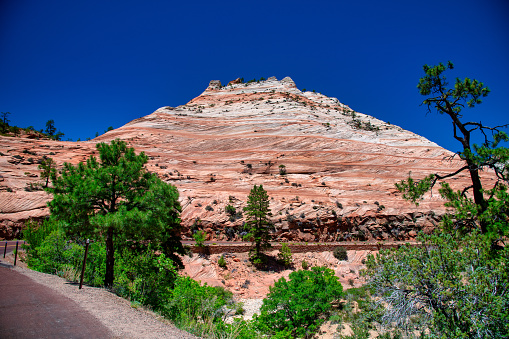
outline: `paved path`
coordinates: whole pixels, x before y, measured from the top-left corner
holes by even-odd
[[[77,303],[45,286],[38,284],[28,277],[13,270],[6,263],[0,263],[0,338],[110,338],[114,336],[102,323],[89,313],[81,308]]]

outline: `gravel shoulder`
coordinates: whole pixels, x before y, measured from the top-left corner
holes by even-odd
[[[56,276],[38,272],[29,269],[22,263],[18,260],[17,265],[11,269],[28,277],[37,283],[47,287],[64,296],[74,301],[82,308],[90,313],[112,332],[115,338],[173,338],[194,339],[198,337],[180,330],[163,318],[148,310],[141,308],[132,308],[130,302],[102,288],[98,288],[85,286],[79,291],[78,285]],[[12,254],[4,259],[0,259],[0,263],[7,265],[12,265],[13,261]]]

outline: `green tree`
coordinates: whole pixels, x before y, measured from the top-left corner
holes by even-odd
[[[314,333],[325,320],[332,307],[331,303],[343,295],[341,284],[332,270],[325,267],[314,267],[310,270],[301,270],[290,273],[288,281],[283,276],[270,288],[270,292],[263,301],[259,316],[255,316],[255,322],[260,330],[266,333],[273,334],[280,332],[290,332],[293,337],[308,337]]]
[[[46,131],[45,129],[47,135],[53,136],[55,133],[56,132],[55,123],[53,119],[51,119],[46,122]]]
[[[101,143],[96,145],[100,155],[99,162],[93,155],[84,163],[80,163],[76,166],[65,162],[61,175],[54,178],[53,187],[46,189],[53,194],[53,199],[49,204],[51,217],[58,221],[68,235],[104,239],[106,246],[106,259],[105,286],[111,288],[114,280],[114,258],[115,248],[147,244],[149,240],[154,250],[159,250],[178,263],[182,263],[174,253],[185,254],[179,233],[181,227],[179,216],[181,209],[178,199],[178,191],[174,186],[164,183],[156,175],[146,171],[147,156],[143,152],[138,155],[121,140],[113,140],[111,144]]]
[[[264,190],[262,185],[257,186],[255,184],[248,197],[247,207],[243,208],[247,216],[246,227],[249,233],[244,236],[244,239],[252,241],[254,248],[250,254],[251,258],[255,264],[261,264],[263,260],[262,257],[262,251],[270,246],[269,242],[270,238],[269,229],[272,225],[268,217],[272,215],[269,206],[269,198],[267,192]]]
[[[435,110],[439,113],[449,116],[452,121],[454,138],[462,144],[462,151],[458,152],[458,156],[465,161],[464,167],[446,175],[432,174],[420,180],[407,179],[396,185],[399,190],[404,193],[404,198],[411,200],[415,203],[422,198],[423,194],[434,186],[437,181],[452,177],[464,171],[469,171],[472,184],[464,189],[460,194],[465,198],[467,191],[472,190],[473,200],[476,210],[473,215],[480,215],[487,211],[489,197],[493,192],[486,196],[480,178],[479,171],[489,167],[497,176],[499,180],[507,180],[508,174],[506,165],[509,160],[509,152],[507,148],[499,146],[501,141],[509,141],[508,137],[501,129],[509,125],[504,125],[492,127],[485,126],[479,122],[468,122],[462,121],[463,116],[462,111],[465,106],[471,108],[481,103],[481,98],[486,97],[490,91],[482,82],[466,78],[462,80],[457,77],[454,88],[448,88],[448,83],[443,73],[448,69],[453,69],[453,64],[449,61],[447,65],[440,64],[432,67],[427,65],[422,66],[426,75],[421,78],[417,87],[421,95],[428,96],[422,104],[427,106],[428,111]],[[472,143],[472,134],[475,130],[483,134],[485,140],[481,146]],[[477,225],[483,234],[488,233],[487,224],[481,217]],[[447,187],[440,193],[447,198],[451,198],[451,190]],[[499,185],[500,181],[496,181],[494,189]]]
[[[56,164],[53,160],[52,158],[47,157],[43,157],[42,161],[41,162],[38,166],[38,168],[42,170],[40,175],[41,179],[45,179],[45,181],[44,188],[48,188],[49,180],[55,178],[56,176]]]
[[[0,115],[1,118],[3,123],[7,126],[10,121],[8,118],[8,116],[12,113],[8,112],[1,112]]]
[[[0,115],[1,120],[0,121],[0,126],[2,133],[8,132],[9,128],[9,124],[10,120],[9,121],[8,116],[12,113],[8,112],[1,112]]]

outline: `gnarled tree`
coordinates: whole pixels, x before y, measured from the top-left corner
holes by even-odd
[[[427,106],[429,112],[434,111],[449,116],[452,122],[453,136],[462,144],[462,151],[456,153],[466,164],[454,172],[444,175],[432,174],[420,180],[415,181],[411,178],[396,184],[397,188],[404,193],[404,198],[416,202],[422,198],[423,194],[434,186],[436,182],[455,176],[464,171],[468,171],[471,179],[471,185],[464,188],[460,195],[466,199],[466,192],[471,191],[477,211],[473,214],[480,215],[487,211],[488,201],[494,194],[493,190],[486,195],[487,191],[483,187],[479,172],[486,168],[491,168],[499,179],[491,189],[495,189],[499,184],[508,179],[507,163],[509,159],[509,153],[507,148],[499,147],[500,141],[508,141],[509,139],[502,129],[508,126],[507,124],[493,127],[485,126],[481,122],[463,121],[462,110],[466,107],[471,108],[481,103],[483,98],[491,91],[481,82],[467,78],[462,80],[457,78],[453,88],[449,88],[444,73],[448,69],[453,69],[453,64],[449,61],[446,67],[441,63],[436,66],[423,65],[425,76],[421,78],[417,87],[421,95],[428,96],[422,104]],[[480,146],[472,143],[472,132],[479,132],[484,136],[484,142]],[[453,193],[450,187],[445,185],[440,192],[444,197],[449,199]],[[486,223],[482,220],[478,223],[482,234],[487,233]]]

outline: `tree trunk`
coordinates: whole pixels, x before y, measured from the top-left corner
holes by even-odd
[[[104,284],[106,288],[111,289],[113,285],[114,277],[114,258],[113,227],[109,227],[107,231],[106,244],[106,268]]]
[[[488,208],[482,192],[482,184],[480,179],[479,174],[477,169],[472,169],[470,162],[468,164],[470,168],[469,170],[472,182],[473,188],[474,201],[476,205],[480,206],[481,210],[480,213],[484,212]],[[486,222],[480,222],[481,231],[483,234],[487,234]],[[473,163],[472,166],[476,166]]]

